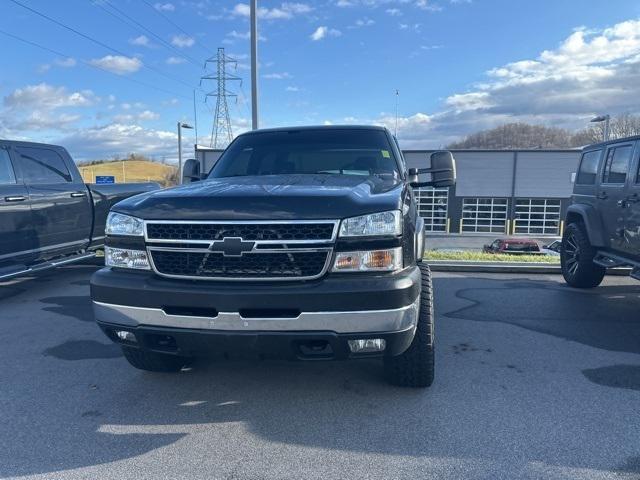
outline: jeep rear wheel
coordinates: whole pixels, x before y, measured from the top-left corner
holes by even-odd
[[[400,355],[384,358],[385,373],[389,383],[400,386],[420,388],[429,387],[434,381],[434,325],[433,294],[431,274],[429,266],[420,262],[419,267],[421,271],[421,289],[418,319],[414,338],[408,349]]]
[[[601,284],[606,272],[605,268],[595,264],[593,261],[598,251],[591,244],[584,228],[582,224],[572,223],[567,226],[564,232],[561,249],[561,269],[565,280],[570,286],[578,288],[592,288]]]
[[[178,372],[186,365],[190,363],[191,359],[169,354],[163,354],[145,351],[134,347],[123,346],[122,349],[124,356],[129,363],[134,367],[141,370],[156,372]]]

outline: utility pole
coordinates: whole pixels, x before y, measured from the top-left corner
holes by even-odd
[[[226,81],[241,81],[240,77],[234,75],[228,74],[226,68],[227,64],[233,64],[237,67],[237,61],[226,55],[224,48],[218,48],[216,57],[209,58],[205,62],[205,69],[208,63],[216,63],[216,73],[202,76],[200,80],[217,80],[217,88],[215,92],[207,93],[205,99],[211,96],[217,97],[214,121],[212,127],[210,146],[216,148],[224,148],[232,141],[233,137],[227,99],[230,97],[237,97],[236,94],[226,89]]]
[[[181,132],[183,128],[190,129],[194,129],[191,125],[181,122],[177,122],[178,140],[178,179],[177,183],[182,185],[182,177],[183,179],[182,170],[182,136]]]
[[[394,135],[397,139],[398,118],[398,105],[399,95],[399,91],[397,88],[395,91],[396,98],[395,105],[395,124]]]
[[[607,115],[601,115],[594,118],[589,121],[592,123],[599,123],[604,122],[603,135],[603,141],[607,141],[609,140],[610,128],[610,120],[611,118],[609,114],[605,114]]]
[[[258,43],[257,20],[257,0],[251,0],[250,5],[250,23],[251,59],[251,91],[252,113],[252,130],[255,130],[259,128],[258,117],[258,74],[257,51]]]

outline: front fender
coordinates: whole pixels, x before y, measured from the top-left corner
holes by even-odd
[[[580,204],[573,204],[568,207],[566,219],[567,224],[581,220],[585,227],[591,245],[599,247],[606,247],[607,245],[604,228],[598,212],[592,205]]]

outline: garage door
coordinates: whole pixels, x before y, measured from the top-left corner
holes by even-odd
[[[448,188],[437,189],[426,187],[421,187],[414,190],[418,207],[418,213],[424,219],[425,225],[425,230],[429,232],[447,232],[448,198]]]

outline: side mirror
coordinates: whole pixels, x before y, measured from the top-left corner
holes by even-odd
[[[430,186],[436,188],[441,188],[454,186],[456,182],[456,169],[455,160],[451,152],[447,151],[436,151],[430,155],[430,168],[426,169],[409,169],[409,181],[411,185],[415,187]],[[431,180],[424,182],[419,181],[418,175],[427,173],[431,174]]]
[[[184,183],[190,183],[198,181],[202,179],[200,168],[200,164],[197,160],[193,159],[189,159],[185,161],[183,169],[183,175]]]

